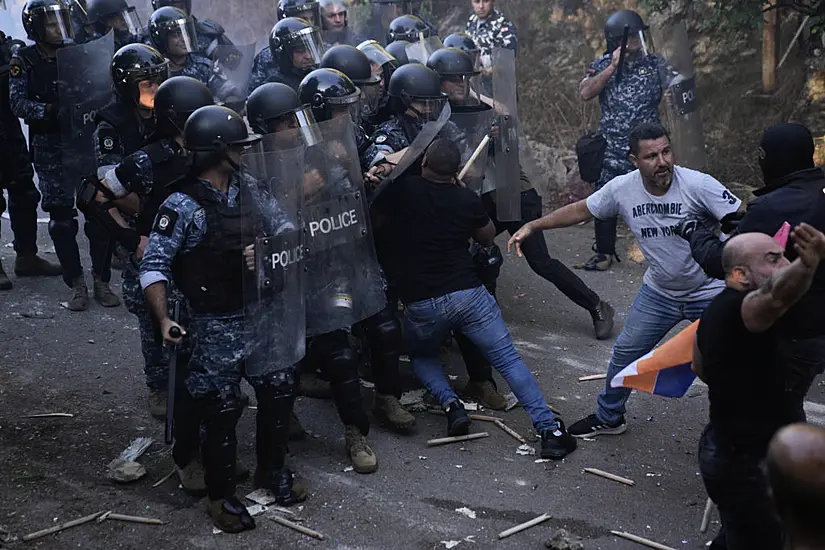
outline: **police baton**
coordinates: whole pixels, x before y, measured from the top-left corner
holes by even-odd
[[[624,28],[618,65],[618,68],[616,74],[616,80],[620,83],[622,79],[622,73],[629,35],[630,29],[629,25],[625,25]]]
[[[178,346],[173,344],[170,348],[170,356],[168,370],[167,399],[165,433],[165,440],[166,444],[172,444],[173,440],[174,422],[174,407],[176,387]],[[172,319],[175,323],[179,323],[180,309],[180,301],[174,299],[172,309]],[[181,330],[176,325],[170,329],[170,337],[179,338],[182,334]]]

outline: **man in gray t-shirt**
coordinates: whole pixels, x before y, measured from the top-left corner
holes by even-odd
[[[719,221],[740,209],[741,201],[710,175],[674,165],[669,135],[660,124],[643,123],[630,133],[630,159],[638,169],[613,179],[588,198],[557,210],[524,226],[508,241],[508,250],[514,243],[520,256],[520,243],[535,231],[571,226],[592,218],[603,219],[621,216],[631,229],[649,265],[641,288],[628,313],[623,330],[616,341],[608,369],[606,386],[599,396],[597,412],[570,426],[569,433],[577,437],[590,437],[602,434],[622,434],[626,429],[625,404],[630,394],[629,388],[611,388],[610,382],[617,373],[632,362],[650,352],[671,329],[681,321],[698,319],[713,297],[724,288],[724,282],[709,278],[692,257],[689,244],[675,232],[674,227],[687,216],[699,217],[708,226],[717,227]]]

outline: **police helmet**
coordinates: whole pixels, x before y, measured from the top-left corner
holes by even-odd
[[[627,25],[630,35],[645,31],[648,27],[638,13],[632,10],[620,10],[611,15],[606,22],[604,31],[607,41],[622,40],[625,28]]]
[[[266,83],[252,91],[247,101],[246,110],[248,119],[253,130],[261,134],[276,133],[278,122],[288,122],[290,128],[305,128],[315,124],[315,119],[310,109],[302,104],[296,91],[289,86],[281,83]]]
[[[409,58],[406,51],[406,47],[411,43],[405,40],[397,40],[388,44],[385,49],[396,59],[399,66],[405,65],[409,63]]]
[[[347,76],[338,70],[326,68],[314,70],[304,78],[299,87],[299,97],[302,103],[310,105],[316,119],[320,122],[326,121],[347,110],[351,118],[356,124],[360,122],[360,113],[359,106],[361,92]]]
[[[171,36],[180,37],[180,46],[188,53],[198,51],[197,35],[193,18],[177,8],[171,7],[161,7],[151,15],[148,29],[151,42],[156,49],[165,55],[170,55],[168,41]]]
[[[131,36],[139,36],[142,32],[143,28],[135,7],[130,5],[124,0],[87,0],[86,12],[88,22],[93,25],[100,34],[106,34],[110,29],[114,29],[117,34],[127,34]]]
[[[129,100],[145,108],[152,108],[154,92],[153,84],[161,84],[169,77],[168,61],[153,47],[142,44],[130,44],[121,48],[114,54],[111,64],[111,74],[116,94],[122,100]]]
[[[438,73],[441,77],[474,75],[479,74],[471,57],[465,52],[457,48],[450,47],[438,50],[432,53],[427,62],[426,66]]]
[[[270,50],[274,58],[278,60],[281,71],[287,73],[294,73],[305,74],[314,69],[319,65],[325,49],[319,29],[304,19],[292,17],[288,17],[279,21],[273,26],[269,39]],[[295,67],[293,63],[293,53],[299,51],[307,53],[311,56],[312,64],[308,67]]]
[[[480,50],[471,36],[463,32],[459,32],[448,35],[444,40],[443,43],[445,47],[455,47],[467,53],[472,59],[474,64],[477,64],[480,56]]]
[[[377,112],[382,98],[381,77],[373,73],[369,58],[362,52],[353,46],[345,45],[339,45],[328,50],[321,61],[321,68],[330,68],[338,70],[345,74],[361,91],[362,115],[371,116]]]
[[[196,173],[228,159],[227,152],[234,147],[241,147],[250,145],[260,140],[262,136],[255,134],[250,134],[242,117],[233,110],[222,106],[210,105],[199,108],[190,115],[184,127],[184,147],[192,154],[192,168]]]
[[[316,0],[279,0],[278,5],[278,19],[281,20],[291,17],[306,19],[315,26],[321,28],[321,22],[320,3]]]
[[[391,99],[391,109],[397,113],[403,113],[415,103],[424,104],[427,109],[427,113],[419,112],[420,117],[425,115],[429,118],[432,114],[437,115],[448,97],[441,90],[441,79],[438,73],[423,65],[416,63],[411,63],[401,67],[394,72],[389,82],[388,93]]]
[[[22,22],[28,38],[33,41],[59,46],[74,43],[74,35],[70,8],[59,0],[28,0],[22,11]]]
[[[405,40],[412,43],[419,41],[421,36],[427,38],[432,35],[432,31],[422,19],[413,15],[403,15],[396,18],[390,23],[387,35],[387,45],[398,40]]]
[[[165,137],[173,137],[181,134],[187,120],[192,113],[201,107],[214,104],[214,99],[211,92],[205,84],[193,78],[185,76],[177,76],[168,79],[159,86],[154,98],[154,112],[156,133]]]

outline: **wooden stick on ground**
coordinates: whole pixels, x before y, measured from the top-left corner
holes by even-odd
[[[549,514],[543,514],[535,518],[526,522],[506,530],[498,534],[498,539],[503,539],[517,533],[539,524],[552,518]]]
[[[24,541],[30,541],[74,527],[96,520],[99,516],[103,515],[106,511],[101,511],[96,513],[49,528],[26,535],[21,539]]]
[[[501,429],[506,433],[514,438],[518,441],[523,444],[527,444],[527,440],[524,438],[514,430],[508,426],[501,420],[496,420],[494,423]]]
[[[108,515],[107,519],[111,520],[150,525],[164,525],[167,523],[164,521],[159,519],[125,515],[113,513]]]
[[[426,445],[430,447],[453,443],[473,440],[483,438],[489,437],[489,433],[485,432],[479,433],[474,433],[466,435],[460,436],[441,438],[429,440]]]
[[[711,513],[713,508],[713,502],[711,498],[708,498],[706,503],[700,528],[700,533],[706,533],[709,525]]]
[[[606,373],[602,374],[598,374],[579,377],[579,382],[590,381],[601,380],[606,379]]]
[[[104,513],[97,518],[97,523],[101,523],[107,519],[113,513],[111,510]]]
[[[616,536],[620,537],[657,550],[675,550],[674,548],[667,546],[661,544],[626,532],[622,532],[616,531],[611,530],[611,533]]]
[[[153,487],[151,488],[157,488],[168,480],[174,475],[175,475],[176,471],[174,468],[172,471],[171,471],[151,486]]]
[[[324,540],[325,536],[323,534],[302,526],[276,515],[271,515],[267,518],[279,524],[311,537],[320,540]]]
[[[68,413],[43,413],[41,414],[33,414],[22,417],[28,419],[47,418],[73,418],[75,415]]]
[[[583,471],[597,476],[624,484],[630,486],[635,486],[635,481],[601,470],[593,468],[584,468]]]

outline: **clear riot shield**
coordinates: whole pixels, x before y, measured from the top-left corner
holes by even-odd
[[[500,221],[518,221],[522,220],[521,209],[521,172],[519,159],[520,141],[520,134],[517,107],[515,51],[496,47],[492,53],[492,61],[493,73],[492,78],[493,98],[495,103],[497,131],[494,136],[494,170],[496,214]]]
[[[248,85],[250,78],[255,55],[256,43],[245,45],[217,45],[215,52],[215,59],[216,73],[222,74],[226,83],[220,87],[219,99],[228,104],[241,103],[247,98]]]
[[[410,63],[420,63],[426,65],[427,62],[431,54],[437,50],[442,49],[444,46],[439,36],[432,36],[410,44],[406,46],[406,52]]]
[[[492,108],[483,103],[473,106],[464,105],[462,106],[452,105],[451,110],[450,122],[455,125],[462,137],[462,145],[461,149],[462,157],[461,170],[464,174],[462,180],[468,188],[480,193],[488,161],[488,147],[479,148],[485,140],[490,136],[495,114]],[[472,164],[467,167],[468,162]]]
[[[372,39],[378,41],[382,46],[386,46],[387,35],[387,31],[391,22],[396,18],[405,14],[403,2],[373,2],[369,5],[370,9],[363,24],[359,25],[359,31],[364,34],[366,39]]]
[[[240,197],[244,241],[253,244],[254,260],[253,268],[245,263],[244,267],[247,271],[243,286],[245,309],[245,335],[247,346],[246,370],[249,375],[258,376],[287,368],[297,363],[305,353],[306,328],[303,283],[303,229],[301,221],[302,187],[304,148],[293,141],[292,147],[274,151],[266,147],[255,147],[242,157],[243,187]]]
[[[696,91],[696,77],[693,69],[691,48],[685,23],[678,23],[671,26],[654,28],[652,32],[657,53],[665,59],[660,69],[661,86],[666,92],[667,114],[676,161],[679,165],[694,169],[701,170],[706,167],[706,157],[703,127]]]
[[[96,112],[106,106],[114,97],[110,69],[111,60],[114,54],[114,45],[113,32],[105,36],[87,43],[59,49],[57,53],[58,78],[60,90],[59,105],[62,139],[62,153],[63,171],[66,178],[79,183],[81,178],[96,171],[97,167],[93,137]]]
[[[350,327],[382,310],[386,303],[383,280],[375,249],[355,138],[355,129],[348,117],[340,117],[318,124],[323,141],[307,150],[303,174],[305,243],[307,336],[311,337]]]

